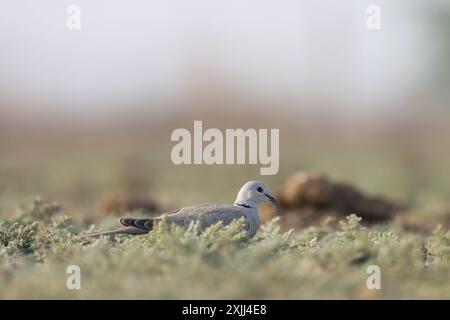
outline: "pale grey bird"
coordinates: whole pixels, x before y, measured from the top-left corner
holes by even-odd
[[[235,220],[244,218],[246,231],[250,237],[254,237],[260,226],[260,220],[258,204],[264,201],[270,201],[276,204],[277,200],[272,196],[270,191],[266,184],[260,181],[249,181],[242,186],[233,205],[216,205],[212,204],[194,205],[170,212],[154,218],[144,219],[121,218],[120,223],[126,227],[124,228],[108,231],[90,233],[78,236],[78,238],[125,234],[130,235],[138,235],[145,234],[151,231],[156,224],[166,216],[166,222],[169,224],[174,224],[184,228],[188,227],[192,221],[199,221],[200,231],[221,221],[225,227]]]

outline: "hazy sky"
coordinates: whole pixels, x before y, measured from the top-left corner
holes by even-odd
[[[192,78],[227,83],[250,95],[272,98],[287,96],[328,99],[345,105],[371,108],[400,100],[421,85],[432,56],[430,49],[432,41],[427,33],[422,15],[424,1],[376,1],[352,0],[347,1],[319,0],[298,1],[254,0],[236,0],[218,1],[202,0],[128,1],[106,0],[48,0],[32,1],[3,1],[0,12],[0,101],[18,101],[30,107],[40,108],[44,106],[70,111],[100,111],[104,108],[126,108],[143,99],[162,102],[181,101],[192,87]],[[366,28],[366,9],[371,4],[378,4],[382,11],[382,30],[371,31]],[[81,7],[81,31],[69,31],[66,26],[66,7],[72,3]]]

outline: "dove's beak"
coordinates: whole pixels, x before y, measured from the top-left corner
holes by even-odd
[[[265,195],[272,203],[277,204],[280,202],[275,198],[269,194],[265,193]]]

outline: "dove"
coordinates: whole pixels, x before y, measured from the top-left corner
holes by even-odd
[[[278,202],[272,195],[268,187],[264,182],[258,181],[248,181],[240,189],[233,205],[206,204],[194,205],[186,207],[152,218],[143,219],[125,218],[121,218],[120,222],[124,227],[119,229],[84,234],[77,237],[78,238],[121,235],[140,235],[149,233],[164,218],[166,223],[176,225],[183,228],[187,228],[192,222],[198,222],[201,231],[220,222],[225,226],[229,225],[234,221],[243,218],[245,222],[244,228],[249,237],[253,237],[258,230],[261,224],[258,206],[261,202],[268,201],[277,204]]]

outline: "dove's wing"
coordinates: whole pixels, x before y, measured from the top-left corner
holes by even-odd
[[[220,222],[225,226],[229,225],[235,220],[242,218],[245,218],[245,230],[250,231],[250,225],[245,214],[239,207],[228,205],[196,205],[169,212],[167,215],[166,221],[170,224],[174,224],[184,228],[188,227],[192,221],[198,221],[201,229],[205,229]],[[153,229],[155,223],[160,221],[166,216],[164,215],[155,218],[143,219],[124,218],[120,219],[120,223],[128,228],[119,229],[110,231],[91,233],[79,236],[79,238],[94,237],[105,235],[112,235],[125,234],[134,235],[147,233]]]
[[[167,215],[166,221],[170,224],[174,224],[184,228],[189,226],[192,221],[198,221],[202,230],[221,221],[224,226],[229,225],[232,221],[244,218],[246,222],[245,230],[249,230],[249,224],[243,211],[238,207],[230,205],[194,205],[170,212],[155,218],[147,219],[141,219],[123,218],[119,220],[124,226],[137,228],[142,230],[151,231],[155,222],[159,222]]]
[[[168,214],[166,220],[168,223],[172,223],[187,228],[192,221],[198,221],[202,230],[221,221],[224,226],[231,224],[235,220],[242,218],[244,218],[246,222],[245,230],[249,230],[249,224],[243,211],[238,207],[230,205],[197,205],[186,207]],[[165,216],[159,216],[158,220],[162,219]]]

